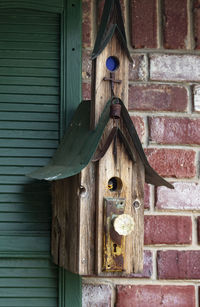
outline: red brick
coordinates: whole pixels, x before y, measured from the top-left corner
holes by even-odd
[[[197,232],[198,242],[200,245],[200,215],[197,219]]]
[[[147,75],[147,62],[144,56],[145,55],[139,54],[132,54],[131,56],[133,60],[133,63],[130,63],[129,66],[129,80],[132,81],[145,80],[145,79]]]
[[[157,117],[150,117],[149,120],[149,135],[152,142],[163,144],[193,144],[200,145],[200,119],[183,118]]]
[[[180,81],[200,81],[200,73],[199,75],[200,67],[200,59],[199,55],[152,55],[150,58],[150,78],[151,80]]]
[[[91,78],[92,63],[91,58],[91,52],[89,51],[83,50],[82,55],[82,78],[86,80]]]
[[[132,0],[131,3],[131,40],[133,48],[156,48],[157,46],[157,16],[156,12],[157,8],[156,4],[156,0]]]
[[[171,149],[148,149],[145,151],[149,162],[152,167],[162,176],[166,177],[185,178],[190,178],[194,177],[196,172],[195,165],[195,153],[193,150]]]
[[[145,250],[144,253],[143,267],[143,271],[141,273],[133,274],[133,273],[126,277],[137,278],[150,278],[152,275],[153,270],[152,261],[152,255],[151,251]]]
[[[178,183],[173,183],[173,185],[175,189],[174,190],[170,190],[164,187],[158,187],[156,193],[156,205],[157,209],[176,210],[200,210],[200,185],[199,185],[195,183],[177,182]]]
[[[170,49],[182,49],[186,47],[187,37],[187,0],[164,0],[164,6],[163,4],[164,12],[164,47]]]
[[[89,83],[82,83],[82,94],[83,100],[90,100],[91,98],[91,84]]]
[[[194,0],[194,9],[193,7],[194,13],[194,31],[195,41],[195,45],[196,49],[200,49],[200,0],[196,0],[195,2]]]
[[[145,183],[144,188],[144,209],[149,209],[150,207],[150,185],[149,185]]]
[[[145,216],[144,221],[144,245],[161,244],[191,244],[192,238],[192,222],[190,217],[184,216]]]
[[[158,251],[157,256],[157,264],[158,278],[161,279],[200,279],[200,251],[183,251],[169,250],[167,251]]]
[[[107,307],[111,306],[111,304],[112,288],[108,285],[97,285],[87,284],[83,284],[82,295],[82,306],[87,307],[95,306],[102,307]]]
[[[82,10],[83,14],[82,19],[82,41],[83,47],[91,47],[92,41],[92,5],[92,1],[88,0],[83,0],[82,3]]]
[[[160,307],[158,306],[165,307],[195,307],[195,290],[194,286],[179,286],[173,285],[169,286],[151,285],[135,285],[131,286],[128,285],[124,286],[117,286],[117,300],[116,307]]]
[[[144,121],[142,117],[136,116],[132,116],[131,118],[135,127],[139,137],[142,143],[144,140],[144,131],[145,133]]]
[[[188,96],[186,88],[182,87],[166,85],[129,85],[129,110],[135,110],[148,111],[146,110],[155,111],[165,111],[184,112],[186,111],[187,105]]]

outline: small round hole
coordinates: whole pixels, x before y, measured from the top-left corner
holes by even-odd
[[[108,189],[112,192],[117,191],[121,191],[122,187],[122,182],[120,178],[116,177],[113,177],[109,179],[108,184]]]
[[[106,66],[109,71],[113,72],[118,69],[119,65],[119,61],[117,57],[113,56],[111,56],[107,58],[106,62]]]
[[[80,196],[85,196],[86,192],[86,188],[85,187],[81,185],[79,189]]]
[[[139,209],[141,205],[140,201],[139,200],[136,200],[133,202],[133,206],[136,208],[134,209]]]
[[[75,51],[75,48],[72,48],[72,51]]]

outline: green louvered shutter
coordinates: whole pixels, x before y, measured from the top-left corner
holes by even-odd
[[[60,15],[55,13],[18,9],[0,9],[0,16],[0,192],[0,307],[57,307],[57,279],[58,275],[57,268],[50,262],[50,232],[51,208],[48,184],[28,179],[25,175],[40,166],[45,165],[58,145],[60,89],[59,81],[60,53]]]

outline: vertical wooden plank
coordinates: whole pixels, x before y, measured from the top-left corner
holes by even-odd
[[[134,211],[134,219],[135,227],[133,243],[134,255],[133,253],[132,263],[134,270],[135,273],[140,272],[143,270],[143,256],[144,234],[144,187],[145,177],[144,179],[145,174],[144,167],[140,159],[138,159],[138,161],[133,167],[133,173],[132,182],[133,186],[132,191],[132,197],[133,201],[138,200],[140,204],[139,208],[132,206],[132,207]]]
[[[121,142],[117,141],[117,160],[115,164],[113,154],[113,144],[112,144],[103,158],[99,162],[97,173],[97,175],[99,182],[97,185],[98,194],[97,199],[97,234],[96,241],[97,247],[96,270],[99,275],[104,276],[125,276],[130,273],[133,272],[137,273],[142,271],[143,265],[143,244],[144,228],[143,224],[144,198],[144,167],[134,146],[123,120],[121,118],[119,125],[132,149],[135,159],[135,163],[129,159],[128,155],[124,146]],[[134,229],[132,233],[125,237],[125,255],[126,255],[124,264],[125,272],[119,272],[108,273],[102,272],[103,235],[103,197],[120,198],[126,198],[126,204],[124,213],[131,215],[134,220]],[[122,181],[122,190],[119,192],[112,192],[107,188],[108,180],[112,177],[119,177]],[[135,200],[139,200],[140,204],[139,208],[135,208],[133,204]]]
[[[94,255],[95,251],[95,203],[96,191],[95,187],[96,177],[96,165],[92,162],[84,169],[83,169],[80,175],[81,176],[80,181],[80,202],[79,209],[80,215],[79,219],[80,221],[79,244],[79,274],[84,275],[94,275],[94,263],[95,259]]]
[[[121,84],[114,84],[114,95],[122,99],[126,107],[128,107],[128,63],[129,61],[120,44],[115,34],[111,40],[111,41],[97,58],[94,63],[93,72],[96,68],[95,74],[95,78],[91,81],[96,85],[92,84],[92,94],[93,100],[91,106],[91,117],[92,121],[91,126],[94,128],[98,122],[99,119],[107,101],[111,98],[111,86],[109,81],[103,81],[104,77],[110,78],[110,73],[106,66],[106,61],[109,56],[116,56],[119,61],[119,68],[115,72],[115,80],[122,80]]]
[[[52,224],[51,249],[54,262],[58,265],[72,272],[82,275],[90,275],[94,274],[94,266],[95,222],[95,163],[91,163],[79,174],[62,180],[54,181],[52,184]]]
[[[62,136],[73,114],[81,100],[81,44],[82,40],[81,35],[81,27],[82,15],[81,0],[64,0],[64,9],[62,25],[62,38],[63,50],[62,59],[63,57],[61,76],[61,101],[60,124],[60,136]],[[60,288],[64,290],[59,293],[59,307],[65,307],[69,306],[78,307],[82,306],[82,296],[81,277],[60,268],[60,274],[62,277],[60,280]]]
[[[126,200],[125,210],[124,213],[132,215],[131,204],[132,206],[132,192],[130,188],[130,185],[132,181],[132,160],[128,159],[126,151],[123,145],[117,140],[117,160],[115,164],[113,157],[113,144],[112,144],[103,158],[99,161],[98,174],[97,174],[99,181],[98,189],[97,208],[97,239],[96,237],[97,245],[97,259],[96,263],[97,265],[96,269],[98,274],[102,276],[102,272],[103,238],[103,197],[118,198],[125,198]],[[112,191],[108,189],[108,180],[113,177],[117,177],[121,179],[122,183],[122,189],[119,191]],[[129,255],[132,250],[132,234],[126,237],[125,242],[126,250],[125,255]],[[126,261],[125,262],[124,266],[126,273],[130,273],[131,269]],[[116,273],[111,273],[112,276]]]

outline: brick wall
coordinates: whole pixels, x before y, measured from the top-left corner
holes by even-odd
[[[125,0],[121,1],[126,22],[129,47],[135,63],[130,67],[129,84],[129,111],[140,137],[151,165],[163,176],[174,183],[175,190],[169,190],[163,187],[155,189],[151,186],[145,186],[145,242],[144,272],[131,278],[111,279],[105,279],[85,278],[83,289],[83,307],[94,306],[106,306],[129,307],[137,306],[144,307],[156,307],[160,306],[173,307],[198,307],[200,280],[200,190],[199,167],[200,123],[200,108],[200,59],[200,0]],[[97,1],[83,0],[83,98],[90,99],[90,89],[91,67],[90,56],[96,31],[96,22],[102,9],[103,1],[99,0],[98,6],[94,5]]]

